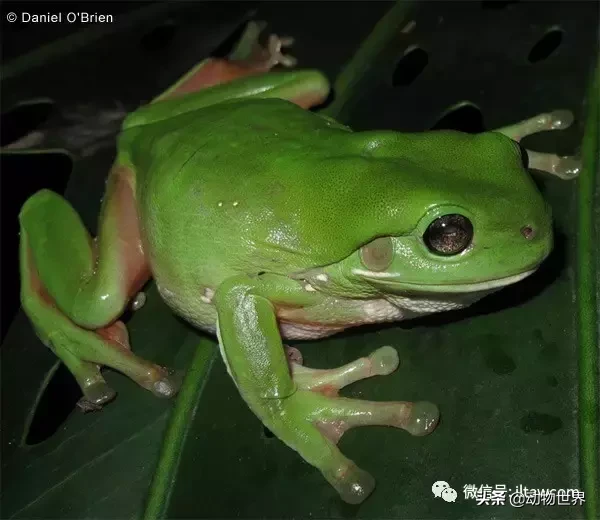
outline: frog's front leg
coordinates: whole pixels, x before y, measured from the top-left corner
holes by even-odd
[[[292,363],[292,377],[279,332],[276,317],[276,305],[288,303],[303,304],[299,299],[312,296],[298,294],[290,280],[268,275],[255,277],[241,276],[225,281],[216,291],[215,300],[218,316],[218,334],[223,357],[228,369],[242,396],[253,411],[274,434],[296,451],[308,462],[318,468],[346,502],[360,504],[374,489],[374,479],[341,453],[336,445],[343,432],[352,427],[375,424],[394,426],[418,435],[429,433],[436,426],[438,415],[436,407],[428,403],[389,402],[380,403],[337,397],[339,388],[365,377],[388,374],[398,366],[397,354],[389,347],[383,347],[370,356],[335,370],[314,370]]]
[[[67,201],[55,193],[48,190],[39,191],[27,200],[20,213],[20,239],[21,299],[23,307],[41,340],[52,349],[74,375],[84,394],[81,406],[84,410],[98,408],[116,395],[100,375],[100,366],[105,365],[120,371],[159,396],[171,396],[177,391],[177,379],[167,370],[137,357],[130,351],[127,331],[124,324],[118,320],[130,298],[137,293],[150,276],[149,268],[143,253],[133,195],[132,172],[124,167],[114,167],[109,177],[99,223],[99,234],[97,240],[92,240],[76,212]]]
[[[548,113],[539,114],[533,117],[515,124],[494,130],[505,135],[519,143],[523,137],[545,131],[566,129],[571,126],[574,120],[572,112],[565,110],[556,110]],[[528,162],[528,167],[534,169],[546,172],[566,180],[572,179],[578,176],[581,168],[581,163],[578,158],[570,156],[559,156],[554,154],[537,152],[526,149]]]

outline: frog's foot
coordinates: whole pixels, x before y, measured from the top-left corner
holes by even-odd
[[[100,338],[102,346],[78,344],[80,356],[84,356],[96,362],[98,371],[103,364],[124,373],[145,389],[149,390],[158,397],[169,398],[177,394],[182,382],[182,373],[149,362],[136,356],[132,353],[127,330],[124,322],[118,321],[109,326],[90,333]],[[82,379],[76,375],[85,396],[79,404],[83,411],[88,411],[98,409],[113,400],[116,394],[106,383],[103,378],[97,379],[86,378]],[[68,338],[63,338],[64,341],[68,342]]]
[[[437,425],[439,414],[437,407],[429,402],[373,402],[341,397],[337,395],[339,389],[358,380],[377,375],[388,375],[398,367],[398,355],[392,347],[382,347],[369,356],[333,370],[320,370],[310,369],[296,364],[292,365],[293,378],[298,388],[295,393],[282,401],[282,410],[265,423],[281,440],[299,452],[305,460],[317,467],[345,501],[354,504],[362,502],[374,489],[375,483],[372,476],[343,455],[336,446],[343,434],[351,428],[370,425],[391,426],[405,430],[413,435],[421,436],[430,433]]]
[[[494,130],[509,137],[519,143],[524,137],[544,131],[559,130],[565,129],[570,127],[574,121],[574,117],[571,111],[565,110],[557,110],[547,113],[540,114],[518,123],[505,127]],[[579,158],[571,156],[558,156],[554,154],[537,152],[526,149],[528,166],[530,168],[546,172],[566,180],[569,180],[577,177],[581,169],[581,162]]]
[[[352,410],[349,417],[341,421],[336,419],[333,423],[321,422],[320,427],[330,433],[329,437],[336,442],[347,429],[357,426],[372,424],[395,426],[406,430],[413,435],[421,436],[430,433],[435,427],[439,418],[439,413],[436,406],[428,402],[410,403],[403,402],[377,403],[343,398],[339,398],[342,403],[352,403],[347,410]],[[292,375],[299,389],[313,391],[336,399],[340,389],[362,379],[375,376],[389,375],[397,369],[399,362],[397,351],[392,346],[384,346],[365,357],[335,369],[313,369],[292,363]]]
[[[60,330],[50,333],[44,342],[64,363],[78,382],[83,394],[77,405],[82,412],[98,411],[113,400],[117,394],[106,382],[100,371],[103,365],[120,371],[128,376],[141,386],[158,397],[169,398],[177,394],[182,382],[182,374],[149,362],[131,353],[126,326],[119,321],[110,326],[94,331],[83,330],[65,321]],[[45,308],[42,312],[38,312],[33,320],[38,325],[50,318],[55,326],[65,318],[53,308]]]
[[[232,52],[225,58],[219,58],[213,57],[203,61],[191,69],[175,83],[164,92],[151,101],[152,103],[163,101],[189,94],[194,93],[206,88],[224,84],[240,79],[252,76],[258,76],[270,70],[277,65],[281,65],[287,68],[295,67],[297,61],[294,57],[282,52],[283,48],[292,45],[294,39],[290,37],[279,37],[273,34],[270,35],[266,46],[260,45],[259,36],[266,26],[266,22],[249,21],[239,41]],[[256,86],[248,85],[248,95],[256,92]],[[289,78],[279,78],[289,86]],[[275,81],[272,88],[276,88],[279,81]],[[260,92],[264,94],[264,86],[260,86]],[[323,98],[327,96],[329,87],[327,86],[327,92],[323,94]],[[233,97],[239,97],[239,92]],[[270,80],[265,84],[271,84]]]
[[[297,64],[297,60],[293,56],[281,53],[283,48],[291,46],[295,40],[291,37],[280,37],[274,34],[269,35],[267,46],[265,47],[260,44],[259,39],[261,32],[263,32],[267,24],[263,21],[250,21],[247,25],[244,32],[235,48],[227,58],[232,62],[237,62],[255,69],[266,72],[279,64],[287,68],[293,67]]]

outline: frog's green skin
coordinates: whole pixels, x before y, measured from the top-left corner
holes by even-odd
[[[286,337],[313,337],[355,324],[403,318],[405,313],[453,308],[465,301],[461,296],[502,284],[533,270],[550,251],[552,240],[549,211],[523,167],[519,147],[498,132],[473,136],[455,132],[401,134],[394,132],[352,132],[346,128],[282,100],[264,99],[226,101],[175,115],[181,103],[176,99],[131,115],[126,121],[119,142],[118,162],[136,171],[136,195],[146,251],[156,283],[167,302],[197,325],[214,331],[218,309],[210,299],[223,282],[245,274],[260,284],[258,273],[266,273],[273,283],[293,292],[281,302],[269,295],[285,325]],[[430,252],[421,238],[429,223],[444,213],[459,213],[469,217],[476,230],[472,249],[460,255],[445,258]],[[359,248],[380,236],[393,236],[394,260],[385,272],[369,273],[360,261]],[[534,240],[525,240],[520,230],[528,225],[537,231]],[[308,79],[318,73],[304,72],[302,82]],[[420,296],[414,301],[406,297],[407,292]]]
[[[176,377],[167,370],[130,354],[125,326],[116,320],[151,275],[167,303],[196,326],[218,334],[224,361],[244,400],[270,430],[321,471],[347,502],[361,502],[373,488],[373,479],[341,454],[334,444],[348,428],[373,423],[399,427],[419,436],[434,429],[438,410],[429,403],[374,403],[337,397],[337,389],[361,378],[390,373],[399,364],[395,350],[385,346],[368,357],[332,371],[313,370],[287,360],[281,338],[316,338],[359,324],[389,321],[465,306],[493,290],[522,279],[536,269],[552,249],[551,213],[526,171],[518,144],[498,131],[472,135],[449,131],[413,134],[384,131],[357,132],[289,101],[302,99],[314,102],[325,98],[330,88],[324,76],[314,70],[245,77],[179,97],[162,99],[133,113],[124,122],[100,217],[98,240],[92,241],[73,208],[62,197],[45,190],[28,199],[20,214],[21,236],[22,303],[39,336],[73,372],[84,392],[86,406],[94,408],[115,397],[100,375],[98,364],[118,369],[158,395],[169,396],[177,391]],[[423,238],[431,222],[446,214],[461,214],[473,224],[471,245],[456,255],[442,256],[429,250]]]

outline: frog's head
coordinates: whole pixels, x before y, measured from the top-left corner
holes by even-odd
[[[374,155],[374,159],[387,161],[387,169],[395,163],[389,160],[395,157],[407,169],[396,173],[402,179],[397,188],[404,186],[404,194],[387,184],[378,196],[378,214],[366,209],[363,215],[367,222],[361,227],[365,232],[360,246],[341,262],[326,269],[337,287],[371,287],[379,293],[475,293],[482,294],[519,281],[534,272],[551,251],[553,243],[550,209],[537,189],[526,168],[524,153],[517,143],[497,133],[470,135],[453,132],[437,132],[416,136],[406,136],[401,157],[393,156],[384,138]]]

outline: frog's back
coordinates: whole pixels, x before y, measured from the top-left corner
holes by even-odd
[[[167,252],[179,259],[190,254],[190,244],[198,244],[194,249],[195,262],[204,263],[208,278],[216,265],[222,266],[217,277],[223,277],[228,266],[232,272],[255,268],[284,273],[313,266],[319,259],[313,253],[317,236],[302,232],[302,212],[315,202],[315,195],[327,174],[318,164],[329,157],[336,146],[331,141],[351,130],[338,123],[302,109],[290,102],[278,99],[256,99],[222,103],[147,124],[125,126],[119,140],[120,159],[133,167],[136,173],[136,195],[138,208],[152,259],[158,259]],[[321,233],[329,226],[324,221]]]
[[[148,124],[129,125],[120,138],[121,158],[131,164],[136,172],[136,198],[152,266],[171,266],[182,276],[185,269],[201,272],[215,285],[232,274],[265,271],[285,274],[338,262],[373,237],[373,228],[381,234],[401,234],[412,229],[413,219],[401,213],[421,212],[428,199],[417,197],[419,190],[429,190],[440,181],[434,169],[421,170],[400,151],[414,148],[411,142],[423,142],[423,137],[406,136],[391,156],[375,157],[369,150],[371,136],[351,133],[348,128],[280,99],[254,99],[224,102]],[[407,190],[416,195],[408,200],[405,196]]]

